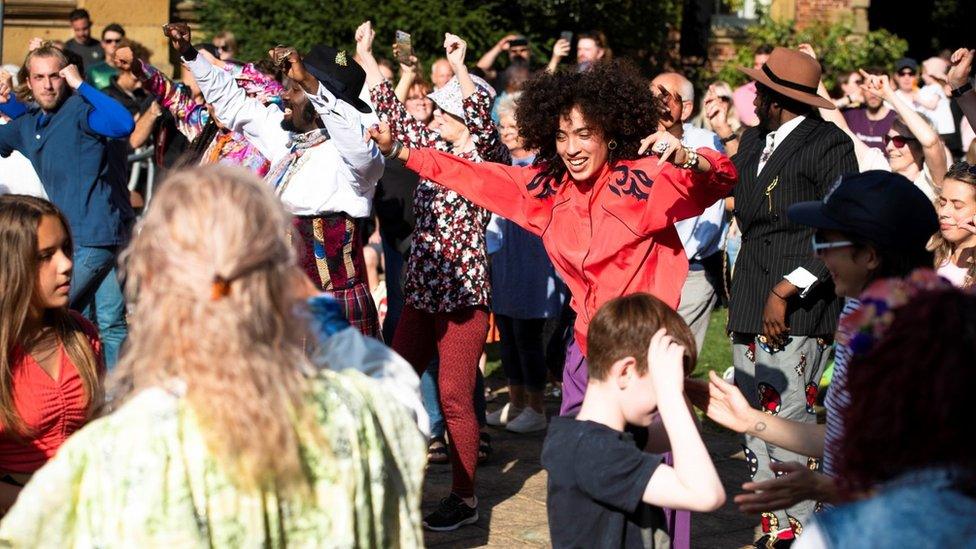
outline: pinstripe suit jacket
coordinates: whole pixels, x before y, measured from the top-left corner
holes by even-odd
[[[835,296],[833,284],[824,264],[813,256],[811,248],[812,229],[788,222],[786,209],[793,203],[823,199],[840,175],[858,171],[851,139],[834,125],[819,118],[808,117],[795,128],[775,150],[758,176],[757,170],[766,135],[755,127],[744,132],[737,155],[731,159],[739,172],[739,184],[734,188],[735,206],[734,214],[742,233],[742,247],[736,263],[731,292],[729,330],[742,333],[761,333],[763,310],[771,289],[785,276],[798,267],[803,267],[819,279],[807,296],[790,298],[787,311],[787,323],[795,336],[830,336],[834,333],[842,302]],[[772,186],[768,199],[765,191]]]

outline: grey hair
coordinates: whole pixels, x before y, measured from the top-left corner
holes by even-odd
[[[515,116],[518,101],[522,92],[518,92],[506,95],[500,98],[496,110],[499,118],[506,115],[510,115]]]

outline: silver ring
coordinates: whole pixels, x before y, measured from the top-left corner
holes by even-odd
[[[663,153],[667,150],[669,146],[667,142],[662,142],[656,143],[654,150],[659,153]]]

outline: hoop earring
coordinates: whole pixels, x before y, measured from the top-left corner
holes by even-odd
[[[611,139],[608,143],[608,149],[612,151],[613,150],[617,148],[617,143],[615,140]]]

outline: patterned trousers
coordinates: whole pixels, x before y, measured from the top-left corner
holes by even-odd
[[[769,414],[803,423],[815,423],[817,419],[814,407],[820,380],[828,360],[831,341],[823,338],[800,336],[791,336],[786,347],[772,353],[757,341],[758,335],[734,333],[732,338],[735,373],[735,383],[752,406]],[[756,437],[746,435],[744,449],[753,481],[761,481],[775,478],[769,463],[776,462],[800,462],[815,470],[819,469],[819,460],[770,445]],[[813,512],[815,501],[806,501],[784,510],[772,510],[762,513],[762,532],[788,539],[800,534],[803,522]]]
[[[366,281],[366,273],[360,225],[357,220],[341,213],[318,216],[294,216],[292,238],[300,237],[302,246],[299,255],[299,264],[320,290],[330,292],[342,306],[351,325],[366,335],[382,340],[377,311]]]

